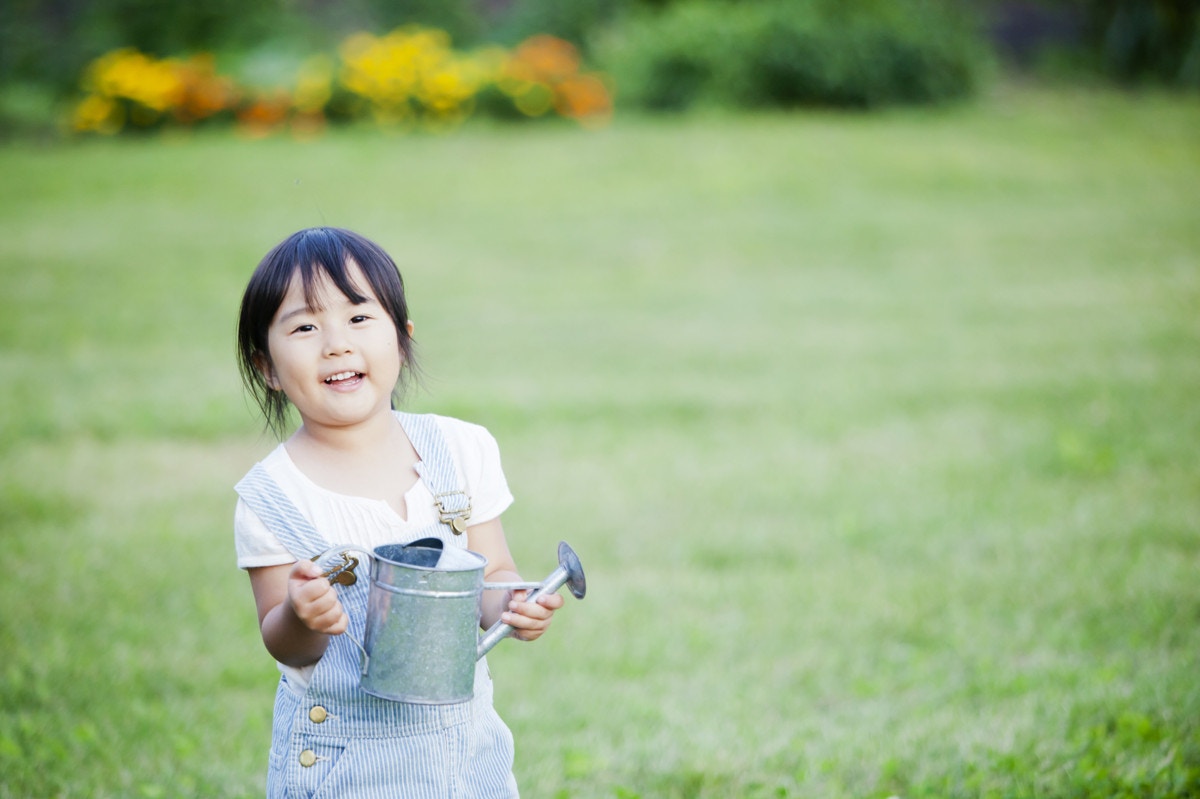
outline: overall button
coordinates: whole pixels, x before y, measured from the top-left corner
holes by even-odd
[[[316,754],[311,750],[303,750],[299,757],[299,762],[301,766],[307,768],[313,766],[317,759]]]
[[[311,708],[308,715],[309,719],[314,723],[319,724],[324,722],[328,716],[326,709],[319,705],[318,705]]]

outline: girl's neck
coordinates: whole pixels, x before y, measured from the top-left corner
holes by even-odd
[[[402,427],[391,410],[376,414],[366,421],[356,425],[345,427],[332,427],[302,423],[285,444],[289,452],[300,451],[330,455],[364,453],[393,447],[398,439],[407,440]]]
[[[338,493],[383,500],[389,503],[402,517],[407,518],[404,496],[418,478],[414,469],[418,456],[397,418],[389,411],[381,422],[347,428],[332,429],[303,425],[285,444],[289,456],[298,469],[316,484]]]

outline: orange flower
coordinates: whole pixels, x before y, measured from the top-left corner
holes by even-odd
[[[516,49],[513,56],[515,70],[519,76],[527,80],[538,80],[552,83],[569,77],[578,73],[581,61],[578,51],[570,42],[550,35],[536,35],[522,42]]]
[[[605,122],[610,118],[612,111],[612,99],[607,87],[601,79],[594,75],[575,75],[556,85],[555,109],[561,115],[586,123],[596,124]]]
[[[217,74],[213,57],[208,54],[202,54],[178,65],[178,71],[182,85],[182,93],[175,111],[176,118],[187,125],[209,117],[233,107],[237,97],[237,90],[232,80]]]
[[[242,132],[254,138],[265,137],[283,125],[287,118],[290,108],[290,98],[287,92],[280,90],[274,92],[261,94],[250,103],[237,111],[237,121]]]

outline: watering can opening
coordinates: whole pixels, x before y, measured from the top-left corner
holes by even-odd
[[[442,556],[444,545],[441,539],[433,537],[419,539],[405,544],[392,544],[380,546],[375,549],[375,556],[395,565],[402,565],[420,568],[436,568]]]
[[[394,566],[399,566],[418,569],[427,569],[439,572],[459,572],[479,570],[487,562],[481,555],[468,550],[455,547],[446,547],[439,538],[424,538],[405,544],[390,544],[377,547],[374,551],[375,561]]]

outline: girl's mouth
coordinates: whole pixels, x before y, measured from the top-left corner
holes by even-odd
[[[323,382],[328,385],[332,385],[346,381],[362,377],[362,373],[350,371],[346,371],[332,375],[324,380]]]

